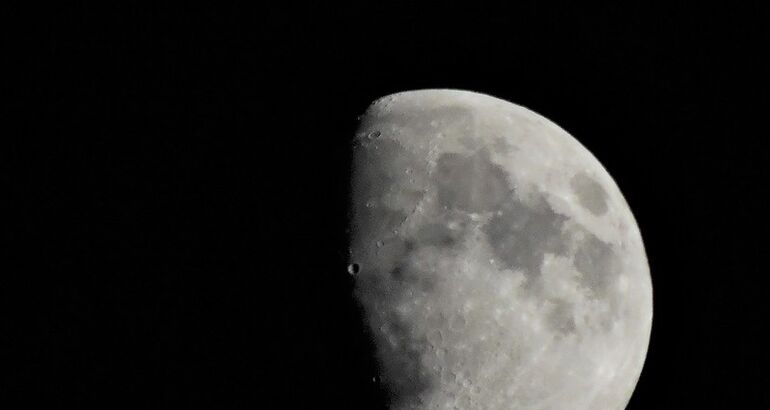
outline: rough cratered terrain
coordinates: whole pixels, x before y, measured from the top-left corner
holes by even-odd
[[[389,393],[392,409],[623,409],[628,401],[639,376],[647,350],[652,315],[650,278],[641,238],[633,216],[613,180],[591,154],[564,131],[546,119],[522,107],[486,95],[456,90],[423,90],[395,94],[374,102],[363,116],[354,144],[354,162],[350,258],[357,266],[355,295],[362,305],[377,346],[382,382]]]

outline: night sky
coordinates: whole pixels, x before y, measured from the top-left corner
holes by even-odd
[[[7,121],[0,156],[4,211],[2,274],[3,325],[0,348],[4,366],[7,382],[0,383],[0,407],[134,409],[384,409],[388,399],[378,386],[371,346],[351,295],[352,281],[346,270],[346,222],[351,141],[358,117],[373,99],[399,91],[423,88],[459,88],[486,93],[533,109],[568,131],[600,160],[619,185],[639,224],[651,269],[654,297],[653,331],[647,362],[628,409],[756,409],[770,407],[767,275],[768,144],[770,5],[749,1],[723,8],[701,4],[662,7],[622,6],[548,8],[536,1],[515,6],[375,3],[346,7],[323,4],[308,6],[141,7],[137,5],[68,5],[9,13],[16,22],[4,60],[19,71],[4,77]]]

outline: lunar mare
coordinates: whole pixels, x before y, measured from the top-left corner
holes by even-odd
[[[391,409],[623,409],[627,405],[644,365],[652,323],[652,286],[640,231],[626,201],[611,177],[594,156],[563,129],[528,109],[491,96],[461,90],[420,90],[400,93],[378,99],[364,112],[354,141],[350,230],[350,263],[355,265],[355,293],[375,341],[381,382],[389,395]]]

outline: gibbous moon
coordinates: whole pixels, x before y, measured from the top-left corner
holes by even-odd
[[[391,409],[511,409],[596,410],[625,408],[636,385],[646,357],[652,322],[652,289],[647,260],[638,226],[619,188],[597,159],[573,137],[549,120],[525,108],[494,97],[467,91],[439,89],[402,92],[378,99],[364,112],[354,141],[350,233],[350,273],[355,279],[355,296],[362,307],[376,345],[380,382],[389,395]]]

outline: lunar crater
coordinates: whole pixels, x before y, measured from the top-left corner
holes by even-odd
[[[440,131],[446,139],[454,138],[458,139],[475,134],[474,119],[474,113],[472,109],[456,105],[446,105],[437,107],[412,110],[397,109],[386,112],[375,110],[367,114],[367,120],[361,124],[361,128],[366,129],[380,128],[384,125],[403,135],[413,135],[417,134],[426,136],[435,137]]]

